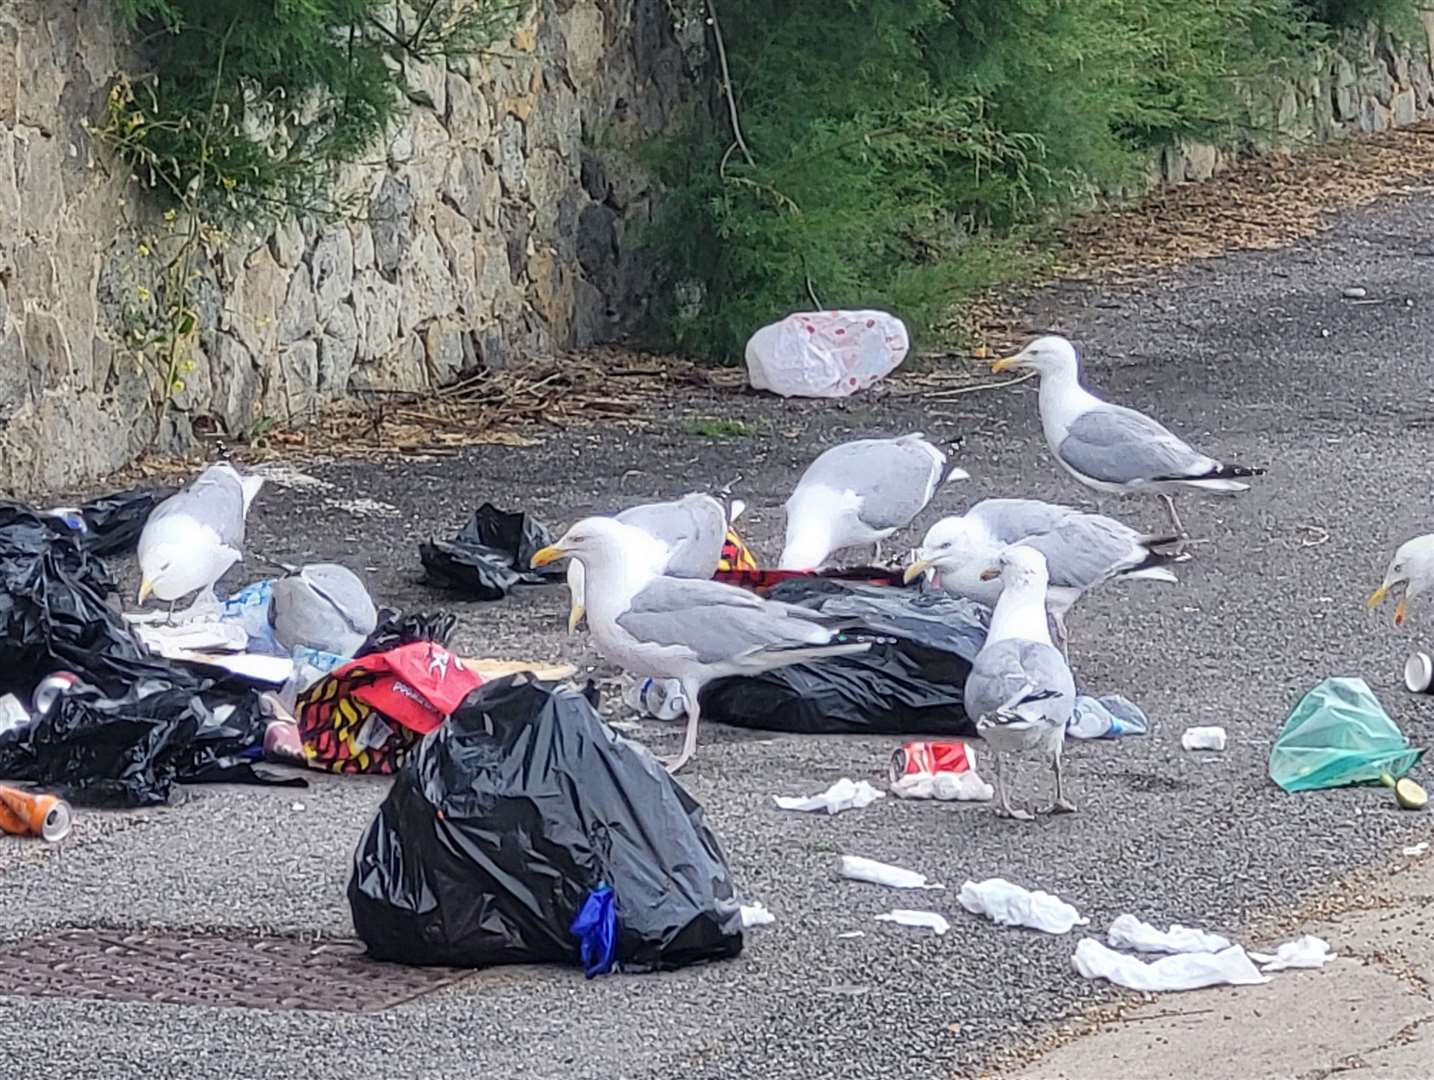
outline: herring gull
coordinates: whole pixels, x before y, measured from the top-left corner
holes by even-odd
[[[151,595],[171,604],[171,614],[177,601],[190,593],[201,592],[196,604],[205,601],[218,604],[213,592],[214,585],[243,555],[246,515],[264,480],[258,476],[241,476],[230,464],[220,463],[205,469],[192,485],[162,502],[149,517],[138,540],[138,559],[142,579],[137,598],[141,605]]]
[[[800,607],[763,600],[749,592],[717,582],[661,576],[651,568],[660,560],[662,544],[643,529],[611,518],[590,517],[574,523],[558,541],[534,554],[531,563],[534,569],[569,556],[584,563],[588,620],[594,642],[603,657],[633,675],[680,680],[687,704],[688,719],[682,752],[664,764],[675,773],[695,752],[701,688],[711,680],[733,675],[752,674],[797,663],[866,651],[871,642],[846,640],[840,630],[846,623]]]
[[[1141,412],[1103,401],[1081,386],[1076,350],[1066,338],[1052,335],[1036,339],[1016,355],[996,361],[992,370],[1028,369],[1040,373],[1039,410],[1045,437],[1055,459],[1081,483],[1100,493],[1153,495],[1161,502],[1177,535],[1187,537],[1171,495],[1188,489],[1232,495],[1250,489],[1241,479],[1263,475],[1263,469],[1223,463],[1196,450],[1157,421]]]
[[[786,535],[779,570],[810,570],[820,568],[833,553],[847,548],[873,546],[875,559],[880,559],[880,543],[913,520],[928,504],[940,486],[948,481],[968,478],[966,471],[948,465],[947,455],[917,432],[897,438],[856,440],[827,449],[807,468],[785,505]]]
[[[1381,604],[1392,591],[1403,585],[1404,591],[1395,608],[1394,621],[1396,625],[1402,625],[1406,617],[1409,602],[1434,585],[1434,534],[1426,534],[1409,539],[1399,547],[1392,558],[1382,583],[1367,601],[1371,609]]]
[[[1012,809],[1004,781],[1003,755],[1038,752],[1049,760],[1055,779],[1055,796],[1050,812],[1072,812],[1076,808],[1064,797],[1061,758],[1066,729],[1075,702],[1074,678],[1064,658],[1052,644],[1045,615],[1045,595],[1048,576],[1045,557],[1033,548],[1017,545],[1004,549],[993,566],[982,572],[990,579],[1000,578],[1003,589],[994,609],[986,641],[974,661],[964,689],[965,708],[981,737],[991,746],[996,758],[997,814],[1029,821],[1033,815],[1026,809]]]
[[[929,529],[904,575],[908,583],[923,573],[934,572],[936,587],[993,609],[1002,590],[999,581],[983,579],[982,574],[1005,547],[1018,543],[1039,551],[1047,559],[1049,578],[1046,601],[1055,629],[1055,644],[1067,654],[1066,614],[1085,592],[1112,580],[1151,580],[1174,583],[1178,580],[1168,567],[1189,557],[1155,548],[1178,541],[1176,536],[1148,536],[1110,517],[1031,499],[987,499],[973,505],[964,514],[945,517]]]
[[[653,573],[682,578],[709,579],[717,570],[729,523],[729,512],[717,498],[703,493],[691,493],[678,500],[638,505],[618,513],[615,519],[643,530],[660,542],[663,548]],[[570,596],[569,633],[576,630],[584,615],[584,570],[581,562],[574,558],[568,566],[567,579]],[[733,519],[741,511],[734,506]]]

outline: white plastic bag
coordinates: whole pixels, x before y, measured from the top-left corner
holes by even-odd
[[[944,888],[940,884],[929,882],[924,874],[901,867],[858,856],[844,855],[841,860],[841,876],[846,879],[897,888],[938,890]]]
[[[757,331],[749,340],[745,353],[751,387],[784,396],[836,398],[849,396],[874,384],[902,363],[910,347],[906,326],[894,316],[877,310],[797,313]]]

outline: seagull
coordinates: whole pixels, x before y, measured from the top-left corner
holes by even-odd
[[[1369,598],[1368,607],[1372,609],[1380,605],[1393,590],[1402,583],[1406,587],[1395,608],[1394,623],[1401,626],[1405,620],[1409,601],[1428,590],[1434,583],[1434,534],[1426,534],[1409,539],[1397,549],[1390,563],[1382,584]]]
[[[171,617],[179,598],[200,591],[195,607],[203,603],[217,607],[214,585],[243,555],[246,514],[264,481],[260,476],[242,476],[227,462],[208,467],[191,486],[163,501],[149,516],[138,541],[138,559],[142,579],[137,599],[140,605],[151,595],[170,604]]]
[[[269,621],[279,644],[288,650],[306,648],[346,657],[352,657],[377,627],[377,611],[367,590],[357,575],[343,565],[319,562],[294,570],[274,582],[269,607]]]
[[[1175,509],[1172,494],[1187,489],[1234,495],[1250,488],[1242,479],[1265,474],[1263,469],[1226,464],[1197,451],[1157,421],[1137,411],[1103,401],[1086,390],[1079,382],[1079,362],[1073,345],[1063,337],[1053,335],[1037,338],[1016,355],[997,360],[992,369],[998,372],[1017,368],[1040,373],[1039,409],[1045,437],[1055,459],[1081,483],[1098,492],[1126,495],[1152,494],[1162,503],[1174,531],[1183,539],[1188,537]]]
[[[702,493],[692,493],[678,500],[639,505],[618,513],[615,519],[643,530],[662,543],[663,553],[653,572],[680,578],[710,579],[718,568],[729,523],[729,511],[716,497]],[[567,576],[570,598],[569,633],[575,632],[584,615],[584,571],[581,561],[574,559],[569,564]],[[730,518],[734,518],[742,511],[742,503],[734,502]]]
[[[603,657],[633,675],[680,680],[689,713],[682,752],[664,763],[671,773],[681,768],[695,752],[700,689],[711,680],[734,675],[749,675],[797,663],[867,651],[872,643],[847,639],[840,630],[850,623],[799,607],[764,600],[744,590],[717,582],[663,576],[653,570],[663,557],[662,543],[641,528],[609,517],[588,517],[573,524],[557,542],[534,553],[531,564],[535,569],[566,557],[583,563],[587,586],[586,603],[591,634]]]
[[[1156,551],[1157,547],[1177,542],[1178,536],[1148,536],[1112,518],[1038,500],[1020,499],[987,499],[975,504],[963,514],[945,517],[930,527],[903,577],[907,583],[924,574],[934,574],[934,584],[943,591],[993,608],[1002,592],[1000,582],[984,580],[982,574],[1003,549],[1017,542],[1040,552],[1047,560],[1050,580],[1045,600],[1055,629],[1055,643],[1068,657],[1065,618],[1072,606],[1088,591],[1112,580],[1152,580],[1176,584],[1177,578],[1168,566],[1190,559],[1188,555]]]
[[[821,567],[833,553],[848,548],[873,545],[875,560],[879,560],[881,542],[908,524],[926,507],[940,486],[949,481],[970,478],[964,470],[948,466],[947,455],[917,432],[897,438],[856,440],[827,449],[807,468],[786,504],[786,535],[779,570],[809,570]]]
[[[1055,796],[1050,812],[1073,812],[1076,808],[1064,797],[1061,758],[1066,729],[1073,710],[1075,694],[1072,672],[1051,641],[1044,612],[1048,574],[1044,555],[1032,548],[1019,544],[1005,549],[983,575],[988,580],[1001,579],[1002,591],[994,609],[986,641],[972,665],[964,690],[964,705],[979,734],[996,754],[997,815],[1031,821],[1031,811],[1010,807],[1000,756],[1007,753],[1041,752],[1049,759],[1055,780]]]

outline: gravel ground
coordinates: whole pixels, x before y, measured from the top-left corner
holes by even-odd
[[[1434,739],[1434,704],[1397,690],[1399,664],[1430,623],[1422,611],[1404,633],[1361,609],[1395,542],[1426,527],[1434,308],[1427,263],[1434,199],[1388,200],[1343,218],[1334,231],[1292,249],[1197,263],[1141,290],[1098,295],[1070,286],[1031,298],[1033,325],[1062,325],[1084,346],[1090,381],[1115,399],[1154,411],[1213,454],[1271,468],[1256,490],[1238,500],[1186,502],[1185,522],[1202,540],[1178,587],[1135,583],[1090,598],[1071,620],[1073,660],[1085,689],[1132,696],[1157,722],[1151,737],[1071,746],[1068,763],[1080,814],[1024,826],[997,821],[986,807],[883,803],[832,819],[778,813],[769,795],[817,791],[841,776],[879,780],[894,739],[782,737],[708,727],[684,782],[706,806],[743,889],[773,910],[777,925],[753,932],[740,960],[666,975],[584,981],[578,972],[519,969],[480,973],[461,986],[372,1017],[0,999],[0,1062],[38,1076],[115,1078],[159,1073],[211,1077],[654,1077],[719,1078],[952,1077],[1102,996],[1070,970],[1073,941],[995,929],[961,913],[951,892],[920,897],[954,922],[944,939],[871,919],[912,899],[835,879],[839,852],[897,861],[951,884],[997,875],[1071,899],[1100,927],[1121,911],[1235,932],[1259,915],[1295,906],[1429,825],[1370,789],[1285,797],[1263,777],[1269,744],[1299,695],[1326,675],[1364,675],[1417,742]],[[417,583],[417,540],[451,533],[481,500],[528,508],[557,528],[580,515],[744,476],[749,541],[774,556],[785,492],[817,449],[854,434],[915,430],[968,437],[962,460],[975,479],[947,490],[940,509],[998,493],[1081,501],[1086,493],[1058,475],[1039,438],[1033,386],[935,401],[875,393],[845,405],[779,402],[741,395],[684,398],[671,415],[741,417],[753,434],[719,441],[692,434],[677,420],[641,433],[574,429],[530,449],[480,448],[443,462],[296,463],[331,489],[268,487],[253,516],[254,545],[283,559],[336,558],[365,569],[382,601],[419,609],[451,604]],[[342,935],[352,933],[343,893],[352,846],[384,791],[383,782],[317,778],[309,791],[200,787],[175,807],[131,815],[81,814],[74,841],[55,853],[18,842],[0,842],[0,938],[66,925],[214,928]],[[593,660],[563,629],[564,593],[546,588],[491,605],[462,605],[461,645],[468,654]],[[1183,727],[1214,722],[1230,730],[1230,750],[1212,759],[1180,751]],[[360,517],[330,504],[362,497],[396,508],[390,517]],[[659,752],[675,747],[677,729],[651,722],[643,729]],[[1116,511],[1134,523],[1158,524],[1157,507],[1133,502]],[[1348,285],[1364,286],[1373,304],[1340,299]]]

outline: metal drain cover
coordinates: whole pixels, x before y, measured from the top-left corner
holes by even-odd
[[[303,942],[284,938],[231,938],[214,935],[137,933],[79,928],[0,947],[0,994],[10,995],[266,1009],[374,1013],[453,984],[473,973],[459,969],[408,967],[371,961],[356,941]]]

